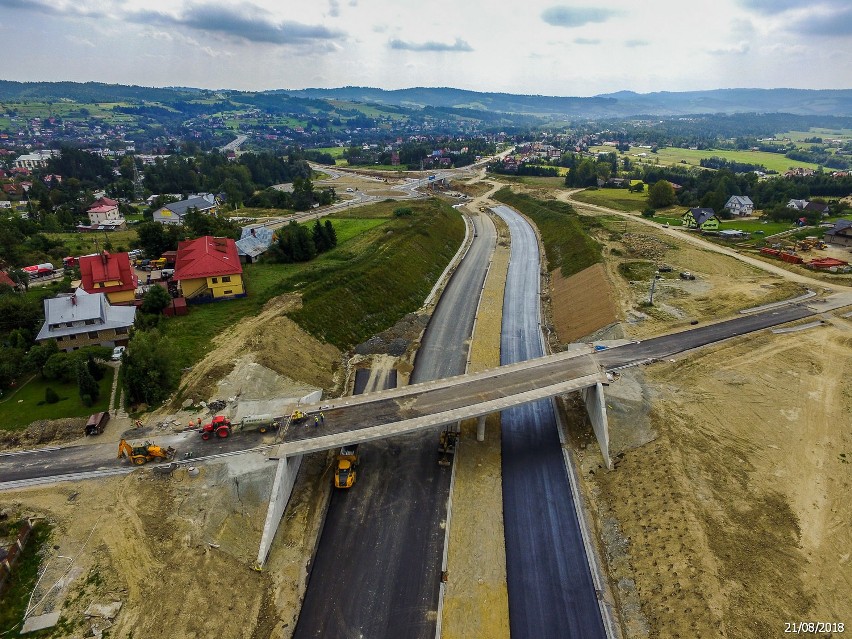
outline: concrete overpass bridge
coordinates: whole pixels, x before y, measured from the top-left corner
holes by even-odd
[[[593,347],[589,345],[578,345],[565,352],[480,372],[373,393],[301,405],[299,409],[312,416],[322,411],[325,420],[317,428],[312,417],[303,424],[288,424],[280,434],[282,441],[272,458],[277,457],[279,463],[270,497],[270,504],[257,560],[258,567],[263,565],[290,495],[304,454],[337,448],[347,444],[364,442],[456,423],[464,419],[479,418],[478,439],[484,437],[485,416],[512,407],[576,391],[583,391],[591,420],[607,465],[609,465],[608,434],[602,386],[608,382],[607,374],[597,361]]]
[[[309,413],[323,411],[325,422],[316,429],[311,418],[306,425],[289,425],[283,430],[277,452],[278,466],[270,498],[270,503],[257,560],[258,567],[264,564],[294,484],[303,454],[336,448],[350,443],[363,442],[454,423],[471,418],[480,418],[479,434],[484,432],[484,416],[512,407],[580,390],[606,464],[610,466],[608,429],[603,388],[609,381],[608,371],[663,358],[745,334],[832,311],[852,304],[852,293],[844,292],[805,304],[780,303],[741,317],[599,351],[590,345],[576,345],[564,352],[481,372],[369,394],[304,404],[299,409]]]

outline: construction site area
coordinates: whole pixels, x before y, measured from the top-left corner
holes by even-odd
[[[575,394],[559,399],[563,444],[574,464],[606,585],[603,595],[615,609],[616,637],[762,639],[784,635],[786,621],[852,622],[852,314],[849,307],[624,370],[605,389],[612,467],[610,470],[592,432],[585,408]],[[299,307],[299,295],[283,295],[272,299],[261,312],[224,330],[213,350],[183,375],[181,400],[144,416],[142,428],[126,415],[112,417],[96,440],[71,435],[72,429],[42,430],[17,442],[19,448],[110,443],[101,468],[139,470],[92,479],[0,491],[0,547],[13,542],[17,531],[3,522],[42,521],[50,525],[49,540],[38,560],[42,570],[26,607],[29,619],[43,619],[30,637],[143,637],[147,636],[265,639],[294,636],[332,494],[356,487],[372,466],[356,448],[306,454],[263,570],[256,563],[276,469],[275,445],[282,424],[272,419],[251,422],[251,416],[282,416],[322,429],[323,413],[300,414],[299,405],[322,396],[322,402],[354,393],[358,372],[406,385],[435,302],[347,353],[315,339],[284,313]],[[601,244],[603,260],[568,278],[556,269],[542,268],[543,330],[554,353],[570,348],[572,342],[637,342],[794,298],[849,291],[852,277],[835,275],[829,281],[793,264],[789,270],[762,267],[761,257],[744,258],[635,216],[573,201],[570,192],[513,186],[541,198],[570,202],[579,215],[594,218],[592,237]],[[446,527],[439,637],[509,637],[499,413],[485,419],[485,441],[478,442],[476,419],[462,422],[458,440],[434,437],[435,476],[452,464],[452,515],[441,522]],[[512,241],[505,221],[486,212],[497,232],[469,345],[467,371],[472,373],[500,365],[501,312]],[[497,204],[489,198],[502,185],[474,177],[450,185],[456,195],[467,194],[461,212],[471,219]],[[371,197],[391,196],[391,180],[329,175],[353,199],[366,178],[376,181]],[[205,446],[240,437],[252,437],[252,451],[192,462],[211,453]],[[168,449],[171,436],[186,436],[191,443]],[[146,439],[162,446],[139,450]]]

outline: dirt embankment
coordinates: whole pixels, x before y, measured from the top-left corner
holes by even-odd
[[[216,393],[216,384],[232,371],[237,361],[249,354],[252,360],[286,377],[300,380],[293,384],[301,388],[306,384],[330,391],[338,387],[341,381],[335,378],[341,359],[341,352],[333,346],[321,342],[304,331],[285,314],[301,308],[301,298],[297,295],[282,295],[269,301],[260,314],[245,319],[224,331],[214,339],[215,348],[184,376],[178,398],[182,402],[186,397],[198,400],[210,398]]]
[[[569,343],[595,332],[617,321],[616,306],[613,300],[612,289],[608,279],[606,270],[603,264],[596,264],[566,279],[559,270],[553,270],[550,275],[552,324],[561,344]]]
[[[204,467],[196,478],[179,469],[171,479],[158,478],[149,470],[116,479],[68,484],[16,493],[11,507],[44,516],[56,526],[45,559],[49,570],[38,589],[35,602],[69,569],[70,583],[53,591],[34,614],[62,609],[62,622],[54,637],[86,636],[92,623],[105,623],[86,619],[82,612],[91,603],[122,602],[122,608],[108,634],[114,637],[166,636],[177,637],[225,636],[250,638],[269,614],[265,604],[272,594],[270,576],[250,571],[247,538],[258,539],[265,509],[262,486],[269,466],[262,460],[238,482],[228,483],[225,467]]]

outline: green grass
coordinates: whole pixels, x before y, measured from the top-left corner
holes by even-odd
[[[303,293],[304,309],[293,316],[304,328],[316,336],[345,349],[390,326],[405,314],[418,308],[461,241],[464,233],[463,223],[454,210],[436,200],[410,204],[415,214],[406,218],[394,218],[393,210],[399,206],[399,202],[385,202],[358,208],[358,218],[351,218],[343,213],[327,217],[334,225],[338,238],[338,247],[305,264],[245,264],[243,273],[248,295],[244,298],[190,307],[189,315],[168,319],[165,333],[172,343],[180,368],[191,366],[211,350],[214,336],[246,317],[257,314],[272,297],[297,290]]]
[[[626,279],[630,281],[649,280],[654,276],[657,267],[654,263],[646,261],[631,261],[619,263],[617,268],[619,273]]]
[[[575,274],[601,261],[601,245],[589,235],[588,229],[597,223],[591,218],[578,216],[569,204],[553,200],[543,201],[525,195],[512,193],[506,186],[495,194],[494,198],[518,210],[531,218],[539,230],[550,270],[559,268],[565,277]]]
[[[41,559],[40,554],[42,547],[48,542],[51,532],[51,526],[45,522],[39,521],[34,526],[27,544],[20,557],[11,576],[10,587],[0,599],[0,636],[20,636],[13,630],[20,629],[29,599],[30,594],[36,583]],[[33,633],[33,637],[45,636],[45,633]]]
[[[626,155],[635,161],[643,161],[647,163],[653,163],[658,159],[660,164],[667,165],[687,164],[693,166],[700,166],[700,160],[717,157],[732,161],[757,165],[761,165],[768,169],[782,173],[793,167],[803,167],[816,169],[818,165],[811,163],[798,161],[787,158],[783,154],[755,151],[742,151],[714,149],[695,150],[672,147],[659,148],[656,154],[649,152],[646,158],[638,158],[634,157],[636,153],[645,150],[637,149],[632,149]]]
[[[494,178],[500,181],[554,189],[565,188],[565,182],[564,177],[525,176],[517,176],[493,174],[489,174],[489,178]]]
[[[328,254],[327,262],[299,275],[305,281],[297,286],[303,295],[303,308],[290,316],[311,334],[342,349],[348,348],[391,326],[405,315],[418,309],[460,245],[464,235],[464,225],[458,213],[447,204],[434,198],[426,201],[406,204],[413,209],[413,215],[389,220],[386,224],[371,230]],[[379,211],[391,212],[400,205],[396,201],[376,205]]]
[[[626,189],[607,189],[588,190],[584,190],[574,194],[572,198],[582,202],[595,205],[608,207],[616,210],[628,212],[644,210],[647,206],[647,191],[639,193],[631,192]]]
[[[61,241],[67,255],[81,256],[102,250],[106,241],[111,243],[114,251],[121,247],[128,251],[132,242],[138,238],[136,230],[127,230],[127,231],[80,233],[75,232],[67,233],[45,233],[48,238]]]
[[[323,147],[310,150],[329,154],[336,159],[342,158],[343,154],[346,149],[343,147],[336,146],[334,147]]]
[[[0,402],[0,411],[3,416],[0,427],[5,430],[19,430],[36,420],[43,420],[77,417],[85,417],[93,413],[107,411],[115,369],[109,366],[103,379],[99,382],[100,398],[93,406],[84,406],[80,399],[76,383],[64,384],[50,380],[43,380],[38,374],[12,393],[7,393]],[[44,403],[45,391],[47,387],[54,388],[61,400],[54,404]]]

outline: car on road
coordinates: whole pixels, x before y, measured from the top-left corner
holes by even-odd
[[[664,228],[669,228],[669,224],[667,223],[663,223],[662,226]]]
[[[126,346],[116,346],[113,351],[111,358],[112,361],[120,361],[123,355],[126,350]]]

